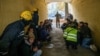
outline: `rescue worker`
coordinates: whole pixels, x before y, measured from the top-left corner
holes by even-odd
[[[39,20],[38,9],[35,8],[32,15],[33,17],[32,18],[32,22],[30,26],[31,27],[33,28],[35,37],[37,38],[35,38],[37,41],[38,37],[38,34],[37,36],[38,32],[38,22]]]
[[[17,56],[17,48],[19,44],[23,39],[23,38],[19,37],[23,35],[24,35],[24,31],[23,31],[25,26],[29,25],[32,19],[32,16],[30,11],[23,11],[20,16],[20,20],[15,21],[15,22],[9,24],[5,29],[1,37],[0,44],[0,52],[2,52],[2,54],[9,56]],[[5,53],[6,53],[6,54],[5,54]]]
[[[71,27],[66,28],[64,31],[64,32],[63,36],[66,42],[66,46],[68,50],[70,45],[71,46],[73,50],[74,49],[77,49],[77,43],[78,39],[77,41],[78,37],[78,34],[77,36],[78,31],[76,25],[72,23],[70,26]]]
[[[56,27],[60,27],[60,21],[61,15],[57,12],[55,16],[56,18]]]

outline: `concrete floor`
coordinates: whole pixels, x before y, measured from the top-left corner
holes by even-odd
[[[51,32],[52,40],[52,44],[55,46],[52,48],[46,48],[46,46],[44,46],[43,51],[43,56],[100,56],[100,55],[95,55],[95,53],[88,49],[83,48],[79,46],[78,45],[78,50],[74,50],[70,49],[68,51],[65,47],[64,39],[63,39],[62,35],[63,33],[61,29],[59,28],[53,28],[53,30]]]

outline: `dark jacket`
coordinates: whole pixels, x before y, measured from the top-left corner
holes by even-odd
[[[43,26],[40,26],[39,24],[38,30],[37,34],[38,32],[38,39],[40,42],[41,39],[41,35],[40,37]]]
[[[38,13],[38,11],[35,11],[33,15],[33,21],[35,25],[38,25],[39,18]]]
[[[34,15],[33,13],[32,17],[33,15],[32,20],[33,20],[31,25],[29,26],[32,27],[34,31],[35,38],[37,41],[38,36],[37,35],[38,27],[37,29],[38,25],[39,18],[38,14],[38,11],[34,11]]]
[[[24,24],[21,20],[17,20],[19,21],[16,21],[8,25],[5,29],[2,35],[1,34],[0,47],[0,51],[7,51],[5,50],[9,49],[9,53],[11,49],[11,52],[14,52],[9,54],[11,55],[9,56],[16,56],[15,52],[16,54],[15,50],[16,52],[16,48],[17,44],[15,44],[19,41],[17,41],[18,39],[19,34],[20,35],[23,30],[25,25]],[[16,40],[17,42],[15,42]],[[11,48],[9,48],[10,46]],[[12,48],[12,47],[13,47],[14,48]]]
[[[92,37],[91,32],[91,30],[88,26],[84,26],[84,38],[88,38],[87,37],[91,38]]]
[[[32,44],[31,46],[27,40],[26,40],[24,41],[23,41],[21,45],[19,47],[18,52],[18,56],[32,56],[33,55],[32,46],[31,48]]]
[[[41,30],[40,35],[40,39],[43,41],[45,41],[47,37],[49,34],[49,33],[44,26]]]

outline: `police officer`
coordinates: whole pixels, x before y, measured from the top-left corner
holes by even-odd
[[[69,50],[69,46],[73,47],[71,48],[73,49],[77,49],[77,43],[78,39],[77,41],[78,37],[78,34],[77,36],[78,32],[77,27],[74,23],[70,23],[72,24],[67,28],[64,30],[64,32],[63,36],[66,42],[66,45]]]
[[[1,40],[0,40],[0,51],[4,51],[1,53],[4,54],[5,52],[8,52],[8,54],[6,53],[8,56],[17,56],[17,52],[16,51],[17,51],[17,45],[18,45],[18,43],[20,43],[21,40],[20,39],[19,36],[23,35],[24,33],[23,31],[25,26],[29,25],[32,19],[31,11],[24,11],[21,13],[21,15],[20,15],[20,20],[18,20],[12,23],[11,23],[6,27],[1,37]],[[23,38],[20,38],[23,39]],[[3,52],[4,52],[4,53]]]

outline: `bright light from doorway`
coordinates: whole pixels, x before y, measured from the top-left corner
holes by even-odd
[[[58,10],[59,14],[61,14],[62,18],[66,17],[65,16],[65,3],[63,2],[51,2],[53,3],[49,3],[47,6],[48,10],[48,19],[54,19],[55,17],[56,12],[57,13]]]

